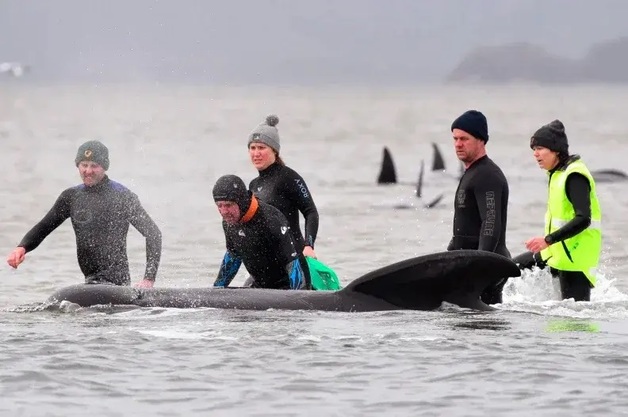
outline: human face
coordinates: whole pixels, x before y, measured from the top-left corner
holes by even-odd
[[[82,180],[85,186],[93,186],[101,182],[105,175],[105,169],[98,164],[92,161],[81,161],[78,166],[78,169]]]
[[[249,146],[249,153],[251,161],[257,170],[261,171],[267,168],[276,161],[276,154],[274,150],[270,147],[265,144],[258,142],[252,142]]]
[[[484,141],[476,138],[470,134],[462,130],[455,128],[452,132],[454,143],[455,152],[458,159],[464,163],[466,168],[467,167],[486,154]]]
[[[217,201],[216,204],[219,212],[223,219],[229,224],[234,224],[238,223],[241,217],[240,209],[237,203],[229,201]]]
[[[558,153],[550,150],[550,149],[540,146],[535,146],[531,149],[533,150],[533,155],[536,160],[539,167],[547,171],[553,169],[559,163]]]

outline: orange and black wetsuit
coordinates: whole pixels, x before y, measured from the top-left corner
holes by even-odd
[[[257,288],[282,289],[311,289],[309,273],[305,259],[301,251],[297,249],[285,218],[281,212],[274,207],[259,200],[252,195],[246,206],[239,204],[244,214],[239,223],[231,224],[223,221],[223,229],[225,234],[227,250],[222,261],[218,275],[214,283],[215,287],[227,287],[236,275],[242,263],[251,275],[252,281],[251,286]]]

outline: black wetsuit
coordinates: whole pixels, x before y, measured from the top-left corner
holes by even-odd
[[[78,263],[87,283],[109,283],[119,285],[130,285],[130,275],[126,247],[126,241],[129,225],[133,225],[146,239],[146,269],[144,278],[155,280],[160,260],[162,239],[160,230],[143,208],[137,196],[121,184],[114,182],[105,176],[101,183],[88,187],[83,184],[64,190],[46,216],[26,234],[18,246],[24,247],[27,253],[38,247],[45,238],[69,217],[75,232],[76,239]]]
[[[248,221],[235,224],[229,224],[223,220],[223,229],[225,233],[227,251],[221,264],[218,276],[214,283],[215,287],[227,287],[236,275],[243,262],[253,281],[251,286],[257,288],[282,289],[311,289],[310,277],[302,253],[297,250],[286,219],[277,208],[258,200],[258,207],[252,218]]]
[[[303,178],[295,170],[278,163],[274,163],[264,170],[259,171],[259,176],[250,182],[249,189],[261,200],[277,208],[283,213],[287,220],[298,251],[302,253],[304,246],[314,247],[319,224],[319,215],[311,194]],[[301,231],[299,220],[299,212],[303,213],[305,220],[305,239]]]
[[[506,246],[506,234],[509,188],[507,180],[501,169],[487,156],[483,156],[472,164],[465,172],[461,179],[455,196],[454,207],[453,236],[448,246],[447,250],[474,249],[497,253],[507,257],[511,256]],[[482,295],[481,300],[488,304],[502,303],[502,288],[507,280],[503,280],[495,286],[487,289]]]
[[[591,187],[587,178],[579,173],[575,172],[569,174],[565,183],[565,190],[568,199],[573,206],[575,214],[574,218],[559,229],[548,235],[554,244],[570,238],[585,230],[591,223],[591,204],[590,195]],[[561,271],[554,268],[550,268],[552,275],[559,278],[562,299],[574,298],[575,301],[590,301],[591,283],[584,273],[579,271]],[[547,266],[541,259],[539,254],[534,254],[530,251],[513,258],[523,268],[530,268],[535,265],[541,267]],[[553,173],[563,167],[561,166],[550,171],[550,180]],[[570,161],[579,158],[575,155]]]

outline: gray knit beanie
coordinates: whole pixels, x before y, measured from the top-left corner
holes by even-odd
[[[279,122],[278,116],[274,115],[270,115],[266,117],[265,122],[257,126],[251,133],[248,138],[248,147],[253,142],[257,142],[262,143],[270,147],[279,153],[280,149],[280,138],[276,126]]]
[[[81,161],[92,161],[100,165],[105,171],[108,170],[110,162],[109,159],[109,152],[107,147],[99,141],[95,140],[84,142],[78,149],[75,159],[75,165],[78,166]]]

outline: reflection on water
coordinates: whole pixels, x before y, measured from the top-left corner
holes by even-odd
[[[453,325],[454,329],[473,330],[507,330],[511,328],[510,324],[508,321],[500,319],[478,320],[468,320],[455,323]]]
[[[511,323],[507,320],[501,317],[496,317],[493,313],[471,311],[456,316],[452,324],[454,330],[462,329],[463,330],[493,330],[497,331],[502,330],[509,330],[511,327]]]
[[[270,313],[269,315],[270,310],[262,311],[262,312],[243,310],[236,310],[234,311],[229,311],[224,313],[220,311],[216,313],[221,315],[224,321],[235,323],[253,323],[257,322],[262,323],[289,322],[291,323],[296,322],[302,322],[300,323],[311,321],[303,317],[284,315],[281,313],[276,314]]]
[[[554,319],[549,320],[546,327],[546,331],[551,333],[558,332],[589,332],[596,333],[600,331],[599,323],[593,321],[587,320],[564,318]]]

